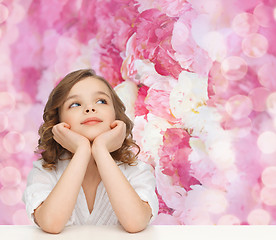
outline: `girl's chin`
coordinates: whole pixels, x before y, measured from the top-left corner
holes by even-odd
[[[94,136],[93,134],[92,138],[90,134],[90,136],[84,136],[92,143],[95,139],[96,137],[100,135],[99,133],[98,135]]]
[[[91,142],[93,142],[95,139],[97,137],[103,133],[111,129],[102,129],[97,131],[93,131],[89,129],[88,131],[84,132],[85,131],[79,132],[78,133],[85,137]]]

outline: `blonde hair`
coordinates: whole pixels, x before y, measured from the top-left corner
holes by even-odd
[[[133,127],[133,123],[132,122],[125,113],[126,108],[110,84],[103,78],[95,74],[95,72],[91,69],[82,69],[70,73],[63,78],[50,94],[44,109],[43,119],[44,121],[40,127],[38,132],[40,137],[37,148],[36,153],[39,153],[44,161],[43,167],[49,169],[55,168],[58,160],[66,152],[72,156],[72,153],[65,149],[53,139],[53,135],[52,130],[53,126],[59,123],[59,110],[69,93],[72,87],[78,82],[88,77],[92,77],[102,81],[106,84],[110,91],[116,115],[116,120],[122,120],[126,125],[126,137],[121,148],[111,153],[114,160],[131,165],[135,162],[140,151],[140,149],[133,139],[132,131]],[[135,147],[136,149],[136,153],[132,152]]]

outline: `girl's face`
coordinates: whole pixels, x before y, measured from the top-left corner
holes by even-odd
[[[115,112],[111,96],[109,89],[104,82],[95,78],[91,77],[87,77],[80,81],[75,84],[71,89],[65,101],[61,107],[59,112],[60,122],[65,122],[70,125],[72,130],[84,136],[92,141],[99,135],[104,132],[110,130],[110,125],[115,119]]]

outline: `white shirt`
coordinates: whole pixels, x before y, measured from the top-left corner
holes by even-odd
[[[33,167],[29,174],[26,188],[23,195],[23,200],[26,206],[27,214],[34,223],[34,218],[33,214],[35,209],[45,200],[56,184],[67,166],[70,160],[59,160],[55,170],[47,170],[42,167],[43,160],[38,160],[33,163]],[[82,225],[86,224],[99,225],[112,225],[119,224],[118,220],[113,210],[104,186],[102,182],[100,182],[97,189],[93,210],[91,214],[90,214],[84,192],[81,186],[75,207],[69,220],[66,225]],[[148,203],[152,210],[152,217],[150,223],[154,220],[158,212],[158,200],[155,191],[155,179],[149,166],[143,162],[137,161],[138,164],[134,166],[130,166],[126,164],[122,164],[118,166],[130,183],[142,200]]]

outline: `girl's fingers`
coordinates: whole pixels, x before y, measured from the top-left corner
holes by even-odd
[[[63,122],[61,123],[60,123],[56,125],[52,128],[52,131],[54,135],[60,134],[64,132],[65,128],[68,129],[70,129],[71,128],[69,124]]]
[[[73,153],[75,153],[77,149],[81,146],[87,145],[88,148],[90,148],[90,143],[88,139],[81,135],[71,130],[71,126],[68,124],[63,122],[54,126],[52,130],[53,134],[53,139],[58,143],[64,148]]]
[[[117,127],[125,128],[125,123],[123,121],[119,120],[115,120],[113,123],[112,122],[110,126],[112,130],[113,129]]]
[[[70,125],[64,122],[63,125],[64,127],[70,129],[72,127]]]
[[[120,121],[116,120],[115,121],[111,123],[110,127],[112,128],[110,129],[116,128],[114,127],[118,126],[119,122]]]

